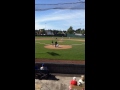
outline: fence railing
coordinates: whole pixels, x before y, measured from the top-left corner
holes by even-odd
[[[55,73],[68,74],[85,74],[85,65],[73,64],[59,64],[53,63],[55,64],[51,63],[45,63],[46,67],[47,66],[51,73]],[[42,63],[35,63],[36,66],[41,67],[42,65]]]

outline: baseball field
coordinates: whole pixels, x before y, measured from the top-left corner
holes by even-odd
[[[60,60],[71,60],[84,61],[85,59],[85,38],[77,38],[69,37],[71,38],[67,37],[40,37],[36,36],[35,39],[35,59],[42,59],[57,60],[55,59]],[[58,43],[58,47],[55,47],[55,45],[52,45],[52,39],[54,44],[56,40]]]

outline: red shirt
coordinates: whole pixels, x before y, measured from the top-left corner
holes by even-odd
[[[71,80],[70,84],[73,85],[77,85],[77,81],[73,80]]]

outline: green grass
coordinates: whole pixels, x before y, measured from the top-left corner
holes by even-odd
[[[51,38],[52,40],[52,35],[51,37],[49,36],[35,36],[36,39],[41,38],[45,39],[46,38]],[[77,37],[70,37],[70,39],[76,39],[79,40],[77,39],[84,40],[85,40],[85,38]],[[69,37],[63,37],[65,39],[69,39]],[[61,39],[62,37],[57,37],[57,39]],[[56,38],[54,35],[53,38]]]
[[[59,50],[55,49],[48,49],[44,48],[44,42],[46,44],[51,44],[51,43],[52,39],[51,37],[48,38],[51,39],[51,40],[37,40],[35,42],[35,58],[48,59],[54,59],[69,60],[85,60],[85,42],[81,41],[66,40],[65,41],[66,37],[62,37],[65,38],[63,40],[63,42],[59,42],[58,41],[59,45],[72,45],[72,49],[71,47],[71,49],[63,49]],[[37,37],[37,38],[35,37],[36,39],[39,38],[43,38],[44,39],[49,37]],[[83,38],[81,39],[82,38],[78,38],[74,40],[83,40]],[[73,45],[71,44],[83,44],[81,45]],[[58,39],[61,39],[61,37],[58,37]],[[54,39],[53,39],[54,41],[56,40]],[[42,42],[43,44],[41,44]],[[67,38],[68,39],[68,36]]]

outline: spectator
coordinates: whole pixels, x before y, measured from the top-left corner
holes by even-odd
[[[81,75],[80,80],[79,78],[78,85],[80,86],[84,84],[85,83],[85,79],[84,75]]]
[[[45,78],[45,79],[49,78],[50,74],[49,70],[48,69],[44,64],[43,62],[42,67],[40,67],[40,70],[42,71],[40,71],[42,75],[41,74],[41,78]]]
[[[72,85],[77,85],[76,77],[73,77],[73,81],[72,79],[70,83]]]
[[[69,88],[69,90],[72,90],[72,85],[76,85],[75,86],[77,85],[76,77],[73,77],[73,80],[71,80]]]
[[[44,66],[44,62],[42,65],[42,67],[40,67],[40,70],[48,70],[47,67]]]
[[[70,84],[69,89],[70,90],[72,90],[72,86]]]

